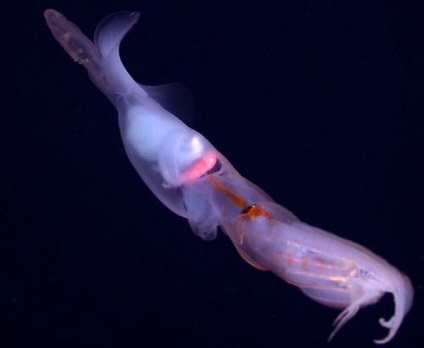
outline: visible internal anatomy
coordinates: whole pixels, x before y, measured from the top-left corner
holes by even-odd
[[[180,88],[177,84],[152,87],[140,85],[131,77],[121,62],[119,51],[120,42],[139,18],[139,14],[134,12],[119,12],[106,17],[97,28],[93,42],[59,12],[48,8],[44,13],[47,24],[55,38],[73,59],[84,66],[94,84],[101,90],[117,109],[120,129],[126,152],[132,164],[145,183],[162,203],[175,213],[187,219],[194,233],[207,241],[216,237],[218,226],[230,238],[240,255],[251,265],[261,270],[268,270],[288,282],[300,288],[305,295],[324,305],[342,309],[330,338],[363,307],[374,303],[380,299],[384,293],[391,293],[394,298],[394,315],[388,320],[380,319],[380,324],[389,330],[387,337],[374,341],[378,343],[386,343],[394,337],[413,302],[413,288],[408,278],[383,259],[364,247],[325,231],[302,222],[288,210],[274,202],[264,191],[240,175],[223,155],[215,149],[205,137],[187,126],[173,114],[174,106],[172,96],[178,95],[175,91]]]

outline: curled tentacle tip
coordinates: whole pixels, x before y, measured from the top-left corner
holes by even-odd
[[[395,317],[394,316],[388,320],[384,319],[385,318],[380,318],[379,321],[380,325],[381,325],[386,328],[390,329],[393,328],[394,324]]]
[[[387,320],[383,319],[385,318],[380,318],[379,321],[380,324],[384,327],[388,329],[389,329],[389,333],[382,339],[374,340],[374,343],[379,344],[384,344],[390,341],[395,335],[397,331],[398,327],[395,327],[394,329],[393,316],[391,319]]]

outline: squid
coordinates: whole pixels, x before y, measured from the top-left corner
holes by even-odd
[[[97,27],[93,41],[86,37],[77,26],[54,9],[46,9],[44,16],[52,35],[69,55],[86,69],[91,80],[110,101],[118,111],[119,128],[128,158],[139,175],[157,198],[168,208],[176,214],[187,219],[193,232],[204,240],[215,239],[219,227],[229,238],[242,258],[248,263],[259,270],[268,271],[299,288],[308,297],[326,306],[342,310],[333,324],[334,328],[328,340],[363,307],[376,303],[386,293],[392,294],[394,299],[394,315],[389,319],[380,318],[379,323],[389,330],[385,337],[374,341],[379,344],[387,343],[394,337],[413,302],[413,288],[409,278],[386,261],[363,246],[303,222],[287,209],[277,203],[266,193],[257,186],[239,174],[226,158],[201,134],[189,127],[174,114],[181,85],[147,86],[137,83],[126,70],[120,58],[119,50],[120,42],[140,17],[137,12],[119,12],[104,18]]]

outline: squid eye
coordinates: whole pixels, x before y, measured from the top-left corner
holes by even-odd
[[[249,214],[252,209],[256,207],[256,204],[254,203],[252,204],[251,204],[243,208],[240,213],[242,215]]]
[[[260,203],[253,203],[241,209],[240,215],[244,218],[259,218],[257,217],[273,218],[272,212],[265,206]]]

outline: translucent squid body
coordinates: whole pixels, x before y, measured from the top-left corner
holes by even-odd
[[[55,38],[72,58],[86,68],[92,81],[107,97],[118,110],[120,131],[126,152],[132,164],[143,180],[162,203],[175,213],[187,219],[194,233],[207,241],[216,237],[218,225],[230,239],[243,259],[256,268],[269,271],[288,282],[300,288],[305,295],[324,305],[342,309],[334,323],[335,327],[329,339],[363,307],[377,302],[385,292],[390,293],[394,296],[394,315],[388,320],[380,319],[380,324],[389,330],[387,337],[374,341],[381,344],[390,341],[396,333],[413,302],[413,289],[409,279],[386,261],[360,245],[304,223],[289,211],[276,203],[261,189],[240,175],[223,155],[215,149],[208,140],[171,113],[173,109],[172,103],[162,104],[179,86],[175,85],[149,87],[138,84],[129,74],[122,64],[119,54],[119,46],[122,39],[140,17],[137,12],[119,12],[111,15],[102,21],[97,28],[93,42],[59,12],[48,8],[44,13],[47,24]]]

